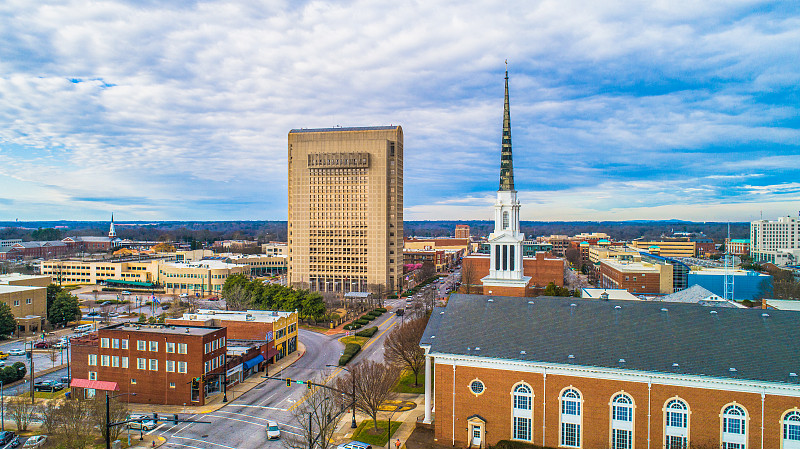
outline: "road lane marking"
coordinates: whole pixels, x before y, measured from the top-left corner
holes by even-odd
[[[258,408],[270,410],[280,411],[285,412],[289,410],[281,408],[266,406],[259,405],[237,404],[230,404],[225,408],[234,407],[243,407]]]
[[[162,427],[166,424],[162,423],[161,424],[157,426],[157,427],[146,433],[146,435],[149,435],[158,430],[162,428]]]
[[[192,449],[203,449],[196,446],[194,446],[183,444],[176,442],[168,442],[166,443],[165,443],[168,447],[171,446],[186,447]]]
[[[213,416],[216,418],[236,421],[253,425],[262,426],[263,424],[255,422],[248,421],[231,417],[227,416]],[[249,418],[248,414],[243,416],[248,416]]]
[[[201,443],[209,444],[222,447],[228,449],[238,449],[233,447],[217,443],[215,443],[208,441],[201,440],[193,438],[185,437],[173,436],[172,438],[184,439]]]
[[[376,337],[372,338],[362,347],[362,351],[363,351],[373,343],[373,342],[378,340],[384,334],[395,325],[397,324],[397,321],[393,321],[392,324],[385,329]]]

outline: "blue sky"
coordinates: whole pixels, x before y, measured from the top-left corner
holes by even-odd
[[[498,182],[504,59],[509,60],[515,176],[524,220],[682,219],[704,221],[742,221],[798,213],[800,199],[800,3],[749,1],[568,1],[426,2],[180,1],[50,1],[6,0],[0,4],[0,215],[0,220],[106,219],[113,210],[118,220],[245,219],[286,219],[286,138],[290,128],[401,124],[405,134],[405,219],[489,219]]]

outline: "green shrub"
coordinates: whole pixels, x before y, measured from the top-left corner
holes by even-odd
[[[358,319],[363,320],[371,321],[375,319],[375,317],[371,315],[367,314],[365,314]]]
[[[392,294],[387,296],[388,299],[397,299],[398,297],[398,295],[396,294]]]
[[[488,447],[491,449],[549,449],[549,447],[545,447],[534,444],[519,441],[505,440],[499,440],[496,445],[489,445]]]
[[[374,336],[378,331],[378,327],[374,326],[373,326],[356,333],[355,335],[357,336],[370,338]]]
[[[370,320],[365,319],[362,317],[363,318],[354,321],[354,323],[358,324],[363,325],[369,324]]]
[[[339,360],[339,365],[341,366],[345,365],[361,350],[361,346],[357,344],[353,343],[349,343],[345,345],[345,348]]]
[[[380,314],[376,314],[372,312],[368,312],[370,313],[365,314],[365,318],[366,317],[371,320],[373,320],[379,316],[380,316]]]
[[[387,309],[382,307],[378,308],[376,308],[375,311],[379,311],[382,313],[380,314],[387,312]]]

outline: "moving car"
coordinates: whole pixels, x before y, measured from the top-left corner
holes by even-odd
[[[130,415],[129,419],[141,419],[141,421],[136,421],[128,423],[128,428],[132,429],[148,431],[152,430],[156,428],[156,422],[149,417],[145,415]]]
[[[65,386],[64,384],[58,381],[54,380],[43,380],[45,381],[36,382],[34,385],[34,391],[44,391],[53,392],[58,391],[64,388]]]
[[[0,360],[3,360],[8,358],[10,354],[0,351]]]
[[[34,347],[40,349],[48,349],[51,345],[49,342],[45,341],[40,341],[35,344]]]
[[[337,449],[372,449],[371,445],[362,442],[356,441],[352,441],[347,443],[343,443],[337,446]]]
[[[266,428],[267,438],[270,439],[279,439],[280,437],[280,430],[279,430],[277,422],[273,421],[268,421]]]
[[[8,354],[11,355],[16,356],[20,356],[25,355],[25,351],[24,350],[19,348],[15,348],[8,351]]]
[[[43,445],[47,439],[47,435],[36,435],[27,439],[22,447],[25,448],[35,448],[39,447]]]

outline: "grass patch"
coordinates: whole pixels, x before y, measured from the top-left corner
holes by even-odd
[[[378,420],[378,429],[381,433],[374,433],[374,424],[371,418],[362,421],[354,433],[352,439],[358,441],[366,443],[375,446],[385,446],[389,439],[401,425],[401,422],[393,421],[391,423],[391,436],[387,431],[388,421],[384,420]]]
[[[299,325],[300,330],[301,329],[307,330],[319,333],[325,333],[330,329],[328,328],[315,326],[311,326],[306,324],[303,324]]]
[[[424,386],[425,378],[424,371],[421,371],[418,377],[419,386],[413,387],[414,377],[413,372],[405,369],[399,378],[393,389],[396,392],[401,393],[424,394]]]
[[[350,336],[348,337],[343,337],[338,340],[344,344],[353,343],[363,347],[365,343],[370,339],[366,337],[354,336]]]
[[[65,397],[65,393],[70,390],[67,388],[55,392],[51,392],[35,391],[33,396],[38,399],[56,399]],[[18,396],[29,397],[30,393],[29,391],[22,394]]]

